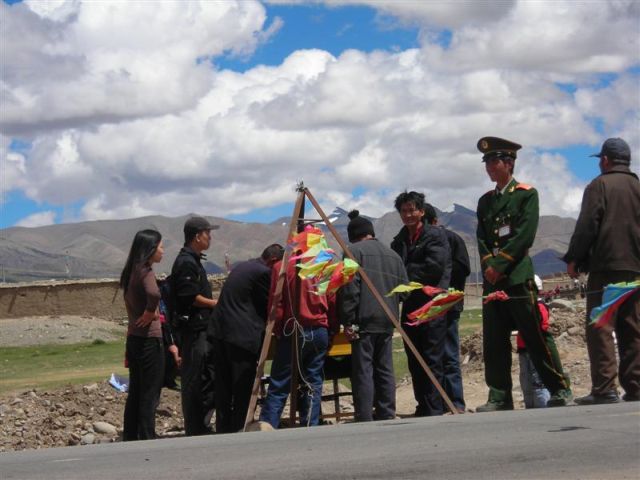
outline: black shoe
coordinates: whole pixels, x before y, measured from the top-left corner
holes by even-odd
[[[575,402],[579,405],[611,404],[620,402],[620,399],[616,391],[611,391],[601,394],[591,394],[581,397],[575,399]]]
[[[490,401],[485,404],[481,405],[476,408],[476,412],[479,413],[485,412],[504,411],[513,410],[514,408],[512,403]]]
[[[640,401],[640,395],[636,394],[637,395],[633,395],[626,393],[625,393],[622,398],[622,400],[629,402]]]

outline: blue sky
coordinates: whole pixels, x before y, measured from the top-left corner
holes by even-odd
[[[444,210],[456,202],[474,209],[476,199],[489,185],[473,146],[480,135],[506,136],[525,145],[516,175],[540,188],[543,212],[575,217],[584,184],[598,174],[597,160],[589,157],[607,136],[624,136],[638,152],[639,85],[637,9],[621,10],[621,3],[578,4],[555,14],[526,2],[514,1],[510,9],[408,2],[346,2],[342,5],[247,2],[164,4],[154,12],[145,10],[144,3],[60,2],[5,6],[7,53],[1,66],[11,106],[0,117],[2,167],[1,228],[152,214],[181,215],[192,211],[244,221],[268,222],[292,212],[295,183],[302,178],[329,212],[335,205],[376,216],[391,210],[394,193],[406,188],[421,189],[435,205]],[[545,24],[548,37],[528,43],[526,33],[496,32],[495,23],[522,25],[535,19]],[[580,19],[593,12],[612,18],[619,38],[603,39],[601,33],[613,27],[598,21],[588,29]],[[145,28],[133,27],[136,15],[146,19]],[[13,31],[29,31],[20,42],[11,36]],[[176,38],[163,38],[170,27]],[[112,6],[109,18],[100,10]]]
[[[267,7],[268,17],[272,19],[279,17],[284,21],[283,26],[273,38],[257,48],[251,56],[240,59],[227,55],[213,60],[218,68],[245,71],[259,64],[278,65],[295,50],[304,49],[323,49],[336,56],[348,49],[355,49],[367,52],[375,50],[401,50],[418,47],[418,29],[410,26],[403,26],[391,19],[381,18],[371,7],[354,7],[328,8],[318,5],[305,7],[293,6],[271,5]]]

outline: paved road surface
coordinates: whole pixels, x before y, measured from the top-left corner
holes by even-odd
[[[287,479],[452,479],[640,479],[640,403],[622,403],[614,405],[475,414],[403,420],[265,432],[61,448],[0,454],[0,479],[87,480],[110,479],[142,480],[147,479]]]

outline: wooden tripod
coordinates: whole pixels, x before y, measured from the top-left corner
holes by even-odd
[[[264,374],[264,368],[269,350],[275,321],[275,306],[280,299],[284,285],[286,268],[291,253],[290,249],[286,249],[279,272],[271,310],[268,317],[263,344],[259,359],[248,411],[245,421],[245,432],[247,427],[254,419],[261,379]],[[373,293],[374,297],[389,319],[395,327],[426,374],[438,391],[449,409],[454,414],[458,414],[458,411],[402,327],[395,313],[391,311],[382,297],[364,270],[360,268],[358,272],[362,280]],[[305,197],[311,203],[347,257],[355,261],[355,259],[344,241],[309,190],[301,182],[297,188],[298,194],[289,226],[287,241],[292,238],[303,222]],[[292,396],[292,419],[295,419],[295,392]],[[297,365],[292,363],[292,373],[297,371]]]

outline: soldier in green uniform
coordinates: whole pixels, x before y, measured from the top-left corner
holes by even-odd
[[[511,330],[518,330],[525,342],[534,365],[545,385],[552,395],[546,406],[564,406],[573,401],[568,379],[564,374],[553,337],[543,335],[537,305],[537,289],[535,285],[533,265],[527,252],[534,242],[539,216],[538,192],[531,186],[517,182],[512,176],[516,157],[521,145],[495,137],[484,137],[476,144],[482,154],[488,176],[496,183],[496,188],[486,193],[480,198],[477,209],[478,226],[477,231],[478,248],[484,277],[483,292],[485,296],[497,291],[504,291],[510,298],[505,301],[491,301],[483,306],[483,346],[486,382],[489,388],[488,402],[477,408],[478,412],[513,409],[511,366],[512,361]]]

